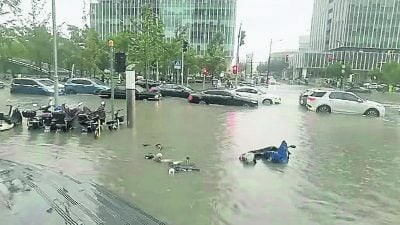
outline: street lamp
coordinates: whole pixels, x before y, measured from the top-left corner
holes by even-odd
[[[53,34],[53,38],[54,58],[54,96],[55,106],[59,106],[59,98],[58,75],[58,69],[57,42],[57,32],[56,15],[56,11],[55,0],[52,0],[52,12]]]
[[[269,85],[269,81],[270,69],[271,58],[272,50],[273,39],[270,40],[269,55],[268,60],[267,75],[267,86]],[[280,42],[284,40],[282,39],[281,39],[275,42]]]

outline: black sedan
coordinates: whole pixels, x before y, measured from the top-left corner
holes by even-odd
[[[145,79],[141,79],[143,80],[138,80],[136,81],[136,85],[137,85],[143,88],[147,88],[147,84],[148,86],[149,89],[155,87],[159,86],[161,84],[155,81],[151,80],[146,81]]]
[[[135,99],[138,100],[143,100],[156,101],[160,100],[161,96],[159,93],[152,93],[148,92],[143,88],[140,86],[136,85],[135,90]],[[114,99],[126,99],[126,90],[125,86],[118,86],[115,88]],[[110,89],[99,92],[99,96],[102,98],[111,98],[111,89]]]
[[[371,90],[367,88],[354,86],[355,87],[351,87],[345,91],[348,91],[346,92],[359,93],[371,93]]]
[[[239,106],[252,107],[256,107],[258,106],[258,102],[259,101],[241,97],[233,94],[233,93],[228,90],[208,90],[201,92],[197,93],[193,93],[189,95],[188,100],[190,103],[199,104],[211,104],[226,105]]]
[[[151,88],[150,92],[160,92],[164,97],[166,96],[175,97],[186,98],[194,91],[190,88],[186,87],[182,85],[174,84],[163,84],[159,86]]]

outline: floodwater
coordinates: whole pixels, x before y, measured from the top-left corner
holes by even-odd
[[[300,87],[282,85],[271,88],[271,92],[282,97],[283,104],[252,109],[188,104],[185,99],[164,98],[161,102],[137,102],[136,108],[135,129],[124,128],[115,132],[104,131],[100,139],[96,140],[90,135],[83,135],[76,131],[69,133],[44,133],[40,131],[29,131],[24,127],[0,133],[0,158],[33,165],[43,165],[54,171],[61,171],[73,177],[98,183],[168,224],[185,225],[225,224],[229,225],[264,224],[277,225],[350,224],[355,225],[400,224],[400,201],[398,201],[400,180],[400,116],[396,108],[400,103],[400,95],[371,94],[368,99],[378,99],[388,105],[386,118],[371,118],[349,115],[320,115],[306,111],[297,105]],[[272,145],[279,145],[282,140],[298,146],[292,152],[289,164],[284,166],[267,164],[260,162],[254,166],[244,166],[237,160],[240,154],[247,151]],[[167,166],[143,159],[145,154],[155,151],[152,145],[162,143],[164,158],[181,159],[190,156],[191,161],[201,168],[200,172],[169,175]],[[46,97],[10,95],[7,88],[0,91],[0,111],[5,111],[6,98],[15,103],[25,104],[38,103],[45,104]],[[94,95],[61,96],[61,102],[76,104],[80,101],[94,109],[102,101]],[[125,101],[117,100],[115,108],[125,108]]]

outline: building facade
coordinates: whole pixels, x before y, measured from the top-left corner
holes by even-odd
[[[216,33],[222,33],[225,39],[225,50],[227,58],[233,58],[235,41],[236,12],[237,0],[97,0],[90,3],[90,21],[91,27],[98,31],[102,39],[106,39],[111,36],[117,33],[125,30],[136,31],[136,27],[141,15],[141,8],[146,4],[150,4],[153,9],[154,14],[161,18],[163,22],[166,38],[169,39],[175,37],[176,31],[181,27],[186,27],[187,31],[187,35],[191,46],[200,56],[206,53],[207,47]]]
[[[391,62],[400,62],[399,52],[400,54],[400,0],[314,0],[314,6],[310,38],[310,50],[292,57],[290,65],[292,66],[296,74],[308,74],[303,70],[312,69],[324,68],[332,63],[343,60],[347,63],[352,65],[353,70],[358,71],[369,71],[377,68],[381,68],[383,64]]]

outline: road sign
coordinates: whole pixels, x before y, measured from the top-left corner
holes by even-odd
[[[175,60],[174,65],[174,69],[178,70],[181,69],[181,65],[182,65],[180,60]]]

